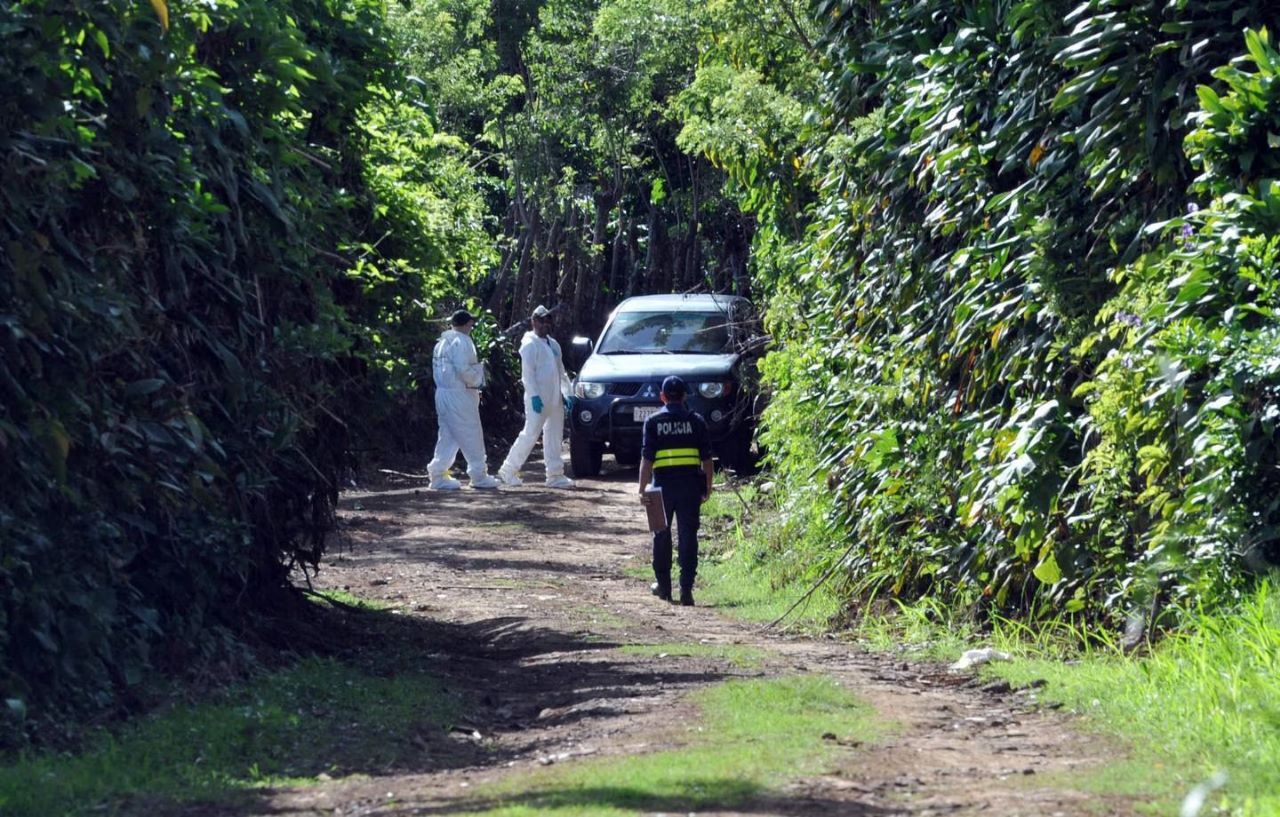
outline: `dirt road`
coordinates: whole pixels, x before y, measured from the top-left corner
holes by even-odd
[[[635,469],[607,472],[569,492],[545,489],[535,471],[524,487],[494,491],[429,492],[422,483],[402,478],[377,491],[345,494],[342,512],[343,543],[334,548],[317,584],[379,601],[423,623],[445,682],[467,701],[462,725],[447,734],[423,737],[421,769],[272,793],[269,813],[296,815],[464,814],[480,810],[473,792],[533,767],[657,751],[682,741],[680,725],[697,719],[688,698],[694,691],[740,677],[825,673],[876,709],[888,730],[869,742],[842,741],[824,774],[794,777],[784,786],[722,810],[700,810],[702,815],[1062,815],[1129,814],[1130,803],[1080,791],[1078,776],[1109,761],[1098,739],[1077,734],[1067,716],[1030,709],[1027,694],[982,688],[977,681],[925,665],[866,652],[849,642],[765,633],[712,607],[681,608],[660,602],[647,592],[647,544],[634,494]],[[746,666],[704,650],[691,656],[620,650],[623,645],[729,645],[758,651],[765,657]],[[640,813],[685,815],[691,811],[674,800],[649,802]]]

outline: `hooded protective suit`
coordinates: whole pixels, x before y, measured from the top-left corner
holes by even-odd
[[[433,374],[436,387],[435,402],[438,418],[439,434],[434,457],[427,467],[432,484],[440,483],[461,449],[467,463],[467,470],[473,485],[493,481],[487,474],[486,456],[479,412],[480,389],[484,379],[483,365],[479,362],[475,346],[468,334],[450,328],[442,334],[433,351]]]
[[[562,444],[565,415],[563,400],[567,383],[559,343],[549,336],[541,337],[529,330],[523,337],[519,351],[522,364],[522,381],[525,392],[524,406],[526,423],[499,470],[499,478],[518,476],[520,470],[529,456],[541,432],[548,481],[564,477],[564,463],[562,457]]]

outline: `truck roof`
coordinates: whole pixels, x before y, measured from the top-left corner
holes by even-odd
[[[647,312],[652,311],[673,312],[682,311],[705,312],[716,310],[727,311],[736,304],[747,305],[750,301],[739,296],[710,294],[661,294],[630,297],[622,302],[616,307],[616,312]]]

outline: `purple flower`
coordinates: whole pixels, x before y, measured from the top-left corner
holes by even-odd
[[[1138,328],[1142,326],[1142,319],[1134,313],[1121,311],[1116,313],[1115,317],[1117,321],[1133,328]]]
[[[1195,230],[1194,226],[1190,223],[1184,223],[1180,231],[1180,237],[1185,242],[1190,240],[1194,234]],[[1199,206],[1193,202],[1189,202],[1186,206],[1186,214],[1188,218],[1194,217],[1200,210]]]

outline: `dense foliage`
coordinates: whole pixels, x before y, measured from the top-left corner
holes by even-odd
[[[701,5],[669,0],[549,0],[537,4],[498,3],[509,25],[520,25],[518,47],[499,50],[499,67],[521,91],[487,125],[483,140],[494,147],[506,195],[503,218],[504,258],[490,284],[488,304],[498,317],[514,321],[538,302],[559,305],[562,326],[593,333],[621,298],[640,293],[699,290],[749,292],[745,267],[752,224],[721,195],[723,177],[701,154],[682,151],[676,143],[679,127],[671,112],[676,97],[694,78],[698,42],[708,35],[709,17]],[[537,13],[511,14],[513,5]]]
[[[407,101],[408,91],[386,70],[392,63],[380,2],[309,0],[167,7],[165,3],[26,1],[0,5],[1,154],[0,355],[0,693],[5,702],[0,742],[22,737],[16,723],[42,724],[54,710],[107,708],[155,665],[174,669],[213,653],[284,585],[290,565],[319,559],[345,462],[352,417],[406,357],[393,341],[421,345],[432,296],[448,296],[483,253],[454,225],[469,218],[467,200],[451,196],[456,164]]]
[[[516,398],[511,341],[534,303],[557,306],[561,337],[595,330],[627,294],[707,289],[767,299],[776,346],[764,367],[776,391],[762,437],[785,495],[787,564],[838,569],[850,602],[931,595],[975,611],[1151,622],[1164,605],[1225,599],[1276,556],[1280,520],[1277,229],[1280,225],[1280,64],[1270,38],[1278,16],[1264,0],[872,2],[864,0],[446,0],[297,0],[202,4],[17,0],[0,5],[0,215],[0,698],[0,735],[62,707],[108,708],[149,669],[209,655],[284,585],[291,566],[317,562],[351,450],[394,448],[426,459],[434,433],[427,359],[444,314],[465,303],[484,313],[476,337],[495,377],[482,408],[494,431]]]
[[[746,256],[755,221],[726,198],[724,161],[682,149],[679,110],[697,110],[698,45],[726,27],[770,25],[736,2],[697,6],[659,0],[600,3],[589,0],[424,0],[387,6],[368,0],[319,0],[170,7],[162,0],[85,4],[24,0],[0,8],[3,207],[0,475],[7,487],[0,505],[0,687],[9,738],[67,711],[110,708],[154,666],[177,669],[217,653],[285,585],[291,565],[316,563],[352,451],[403,451],[426,459],[434,435],[427,362],[442,316],[465,302],[486,312],[476,336],[494,375],[482,411],[499,432],[515,394],[511,340],[533,303],[557,305],[564,334],[598,329],[612,304],[631,293],[705,288],[747,291]],[[749,34],[720,39],[722,55],[751,52]],[[794,105],[779,121],[796,123]]]
[[[1272,181],[1279,103],[1268,36],[1243,29],[1277,22],[1267,3],[876,3],[830,0],[816,4],[828,56],[821,133],[811,135],[805,160],[824,169],[809,235],[774,252],[791,262],[774,295],[773,323],[785,346],[768,364],[779,391],[766,434],[798,512],[813,503],[829,504],[827,536],[810,537],[818,561],[842,558],[851,598],[932,596],[977,609],[1007,613],[1111,615],[1147,624],[1164,604],[1230,597],[1251,568],[1264,565],[1277,537],[1275,422],[1277,414],[1276,273]],[[806,429],[821,439],[818,449],[789,442]]]

